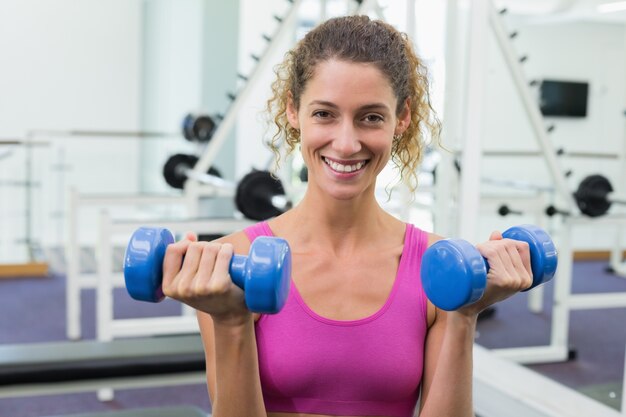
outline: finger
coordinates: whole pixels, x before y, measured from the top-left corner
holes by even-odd
[[[519,251],[523,249],[525,242],[521,242],[509,239],[505,239],[502,243],[501,248],[501,258],[503,262],[504,274],[502,284],[507,288],[517,291],[527,288],[531,282],[531,277],[524,265]]]
[[[493,231],[490,235],[489,240],[502,240],[503,238],[503,237],[500,231]]]
[[[182,266],[180,273],[181,277],[193,277],[196,273],[198,269],[200,260],[202,255],[203,247],[208,243],[204,242],[190,242],[187,249]]]
[[[216,260],[221,246],[216,243],[208,243],[203,248],[194,284],[196,291],[199,295],[207,295],[211,292],[210,282],[214,269]]]
[[[229,289],[232,284],[232,280],[229,273],[230,264],[233,254],[233,245],[226,243],[221,245],[220,249],[217,255],[213,273],[211,279],[211,287],[217,291],[225,291]]]
[[[501,272],[505,271],[504,263],[502,258],[497,247],[489,242],[485,242],[487,243],[480,244],[476,246],[480,253],[487,261],[489,268],[487,276],[488,280],[489,280],[501,275]]]
[[[531,260],[530,250],[528,242],[519,241],[515,241],[515,249],[517,253],[517,259],[516,268],[523,277],[524,277],[525,281],[522,285],[522,289],[526,289],[532,286],[533,280],[533,274]]]
[[[164,289],[170,286],[180,271],[183,263],[183,259],[191,242],[188,240],[184,240],[168,245],[163,261],[163,277],[162,286]]]
[[[190,240],[188,241],[196,242],[198,241],[198,237],[197,236],[194,232],[188,231],[185,235],[185,239]]]

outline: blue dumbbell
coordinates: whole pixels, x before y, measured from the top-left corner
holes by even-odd
[[[488,263],[474,246],[465,240],[457,239],[446,239],[434,243],[426,251],[423,256],[421,270],[422,283],[427,296],[434,305],[444,310],[451,311],[476,302],[481,298],[485,290],[487,273],[489,269]],[[529,243],[533,281],[531,288],[551,280],[556,272],[557,262],[557,252],[554,244],[549,235],[542,229],[533,225],[520,225],[508,229],[501,235],[505,238],[523,241]]]
[[[250,248],[249,256],[233,255],[229,268],[230,275],[234,283],[244,291],[246,305],[250,311],[269,314],[277,313],[284,305],[289,292],[291,276],[291,253],[288,243],[282,238],[261,236],[255,239]],[[162,289],[163,262],[167,246],[175,241],[172,234],[168,229],[142,227],[134,232],[126,249],[124,265],[124,274],[126,287],[130,296],[138,301],[159,302],[165,298]]]

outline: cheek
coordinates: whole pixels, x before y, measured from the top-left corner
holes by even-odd
[[[392,145],[393,143],[391,139],[382,139],[378,138],[377,140],[370,142],[370,148],[373,152],[390,157],[392,150]]]

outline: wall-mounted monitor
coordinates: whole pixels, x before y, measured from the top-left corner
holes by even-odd
[[[578,82],[551,80],[542,80],[540,87],[540,107],[541,111],[544,116],[577,117],[585,117],[587,114],[587,108],[589,84],[585,82]]]

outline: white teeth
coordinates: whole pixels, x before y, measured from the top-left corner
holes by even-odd
[[[362,161],[352,165],[346,165],[340,164],[334,161],[332,161],[324,157],[324,161],[334,170],[340,172],[344,172],[348,173],[359,170],[362,168],[365,163],[366,162],[362,162]]]

